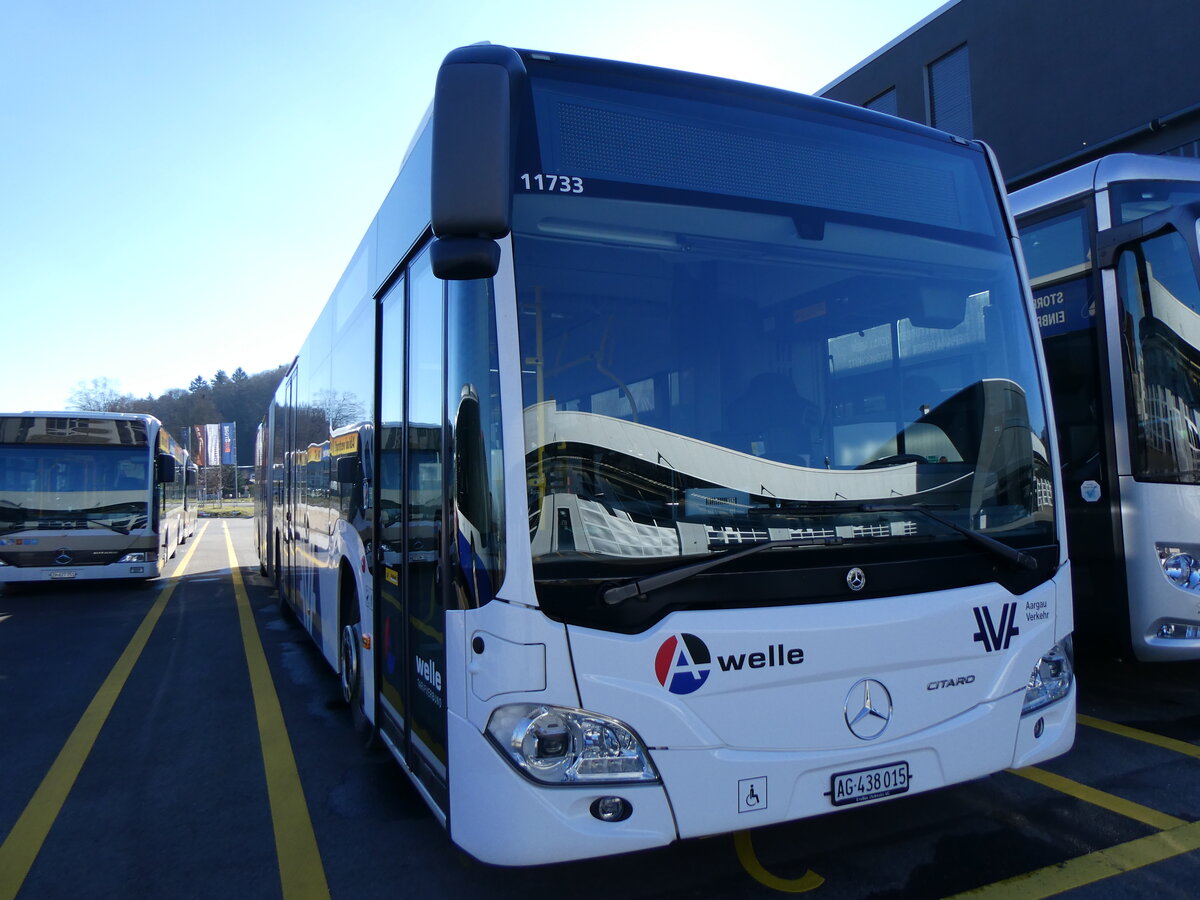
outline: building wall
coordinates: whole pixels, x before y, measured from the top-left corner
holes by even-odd
[[[995,150],[1010,187],[1018,187],[1103,154],[1121,151],[1160,153],[1178,149],[1185,155],[1200,155],[1200,109],[1200,3],[1195,0],[960,0],[944,7],[925,24],[818,93],[862,106],[894,86],[899,116],[929,124],[927,65],[964,43],[968,49],[974,137],[987,141]]]

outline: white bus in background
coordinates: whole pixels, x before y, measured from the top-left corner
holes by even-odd
[[[1077,626],[1086,645],[1147,660],[1200,659],[1200,255],[1197,251],[1197,218],[1200,214],[1200,160],[1124,154],[1103,158],[1014,193],[1011,202],[1019,224],[1042,336],[1056,413],[1073,571]]]
[[[0,583],[156,577],[181,543],[194,533],[196,522],[195,479],[187,452],[149,415],[94,412],[25,412],[0,415]]]
[[[265,569],[337,673],[357,721],[379,734],[456,843],[487,863],[525,865],[613,854],[894,799],[1057,756],[1074,740],[1070,575],[1045,377],[1015,229],[987,148],[890,117],[773,89],[633,65],[482,45],[455,50],[441,67],[431,118],[417,134],[397,180],[279,389],[260,432],[258,534]]]

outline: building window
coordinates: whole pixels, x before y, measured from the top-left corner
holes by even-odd
[[[1188,142],[1182,145],[1162,152],[1162,155],[1183,157],[1196,158],[1200,158],[1200,140]]]
[[[973,127],[968,50],[964,44],[927,66],[929,122],[933,127],[967,138],[973,138]]]
[[[893,87],[875,97],[864,104],[865,108],[893,116],[899,116],[896,92],[895,88]]]

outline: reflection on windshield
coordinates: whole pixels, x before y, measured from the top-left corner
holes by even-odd
[[[99,527],[124,533],[147,526],[150,485],[149,457],[146,449],[129,450],[118,447],[67,448],[48,446],[21,445],[0,447],[0,529],[7,533],[25,530],[57,530]]]
[[[1051,490],[1045,420],[1030,331],[1005,242],[929,228],[912,234],[857,221],[802,222],[786,216],[606,200],[588,201],[517,197],[515,244],[524,379],[526,454],[534,557],[579,553],[623,558],[688,556],[747,541],[889,539],[947,532],[923,515],[861,509],[865,502],[938,504],[955,523],[1003,539],[1052,540]]]
[[[1124,252],[1118,261],[1118,284],[1125,310],[1122,324],[1132,455],[1135,476],[1149,480],[1184,483],[1200,482],[1200,288],[1184,238],[1174,231],[1145,240],[1137,249]]]

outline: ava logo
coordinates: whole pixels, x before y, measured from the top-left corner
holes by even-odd
[[[667,638],[658,649],[655,660],[655,673],[660,683],[674,694],[690,694],[704,685],[711,672],[711,657],[707,646],[699,637],[685,632]]]
[[[979,629],[972,640],[982,643],[987,653],[997,650],[1008,649],[1012,638],[1020,633],[1015,621],[1018,603],[1004,603],[1001,613],[999,623],[994,623],[989,607],[974,607],[973,611]]]

